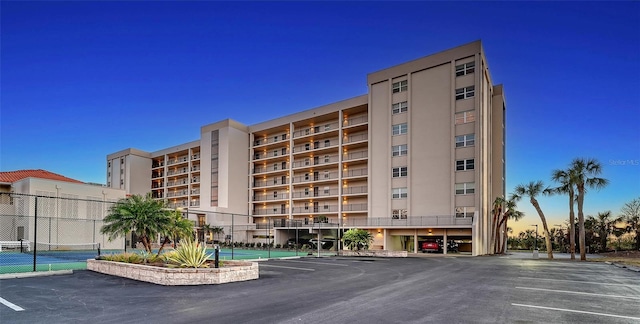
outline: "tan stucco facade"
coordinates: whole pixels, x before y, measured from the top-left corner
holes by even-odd
[[[195,213],[206,215],[206,222],[221,226],[230,219],[221,217],[221,212],[247,215],[246,239],[250,241],[266,228],[269,235],[276,243],[285,243],[292,229],[303,229],[313,237],[320,227],[322,236],[331,237],[339,236],[342,230],[355,227],[369,229],[374,236],[374,248],[419,252],[421,241],[438,240],[446,253],[456,245],[463,245],[465,251],[474,255],[489,254],[490,208],[495,197],[504,195],[504,122],[505,104],[503,88],[492,84],[481,43],[477,41],[367,75],[368,94],[248,126],[229,120],[203,126],[199,140],[178,147],[151,153],[125,150],[108,156],[110,175],[108,182],[115,187],[123,178],[128,191],[152,191],[156,198],[166,200],[172,207],[187,207]],[[124,176],[116,171],[125,152]],[[131,172],[144,174],[137,177],[127,176]]]

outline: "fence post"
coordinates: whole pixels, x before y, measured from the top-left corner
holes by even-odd
[[[33,260],[33,272],[36,272],[37,252],[37,231],[38,207],[38,196],[35,197],[34,222],[34,239]]]

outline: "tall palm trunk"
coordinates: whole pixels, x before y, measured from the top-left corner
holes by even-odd
[[[569,234],[570,250],[571,260],[575,260],[575,223],[574,200],[575,200],[573,186],[570,186],[569,193],[569,199],[570,203],[569,208],[570,223]]]
[[[578,185],[578,192],[577,201],[578,213],[579,233],[579,237],[580,261],[586,261],[586,254],[585,231],[585,227],[583,210],[584,196],[584,185]]]
[[[545,237],[545,241],[547,249],[548,259],[553,259],[553,254],[550,235],[546,219],[543,212],[540,207],[538,201],[533,197],[531,197],[530,200],[532,204],[538,213],[543,225],[543,230]]]

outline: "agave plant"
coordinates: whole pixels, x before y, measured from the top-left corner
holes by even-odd
[[[178,248],[174,250],[175,252],[170,254],[166,256],[166,259],[172,262],[177,264],[181,267],[198,268],[205,268],[209,265],[205,263],[213,254],[206,254],[206,248],[204,245],[200,245],[198,241],[192,241],[191,239],[187,239],[182,242]]]

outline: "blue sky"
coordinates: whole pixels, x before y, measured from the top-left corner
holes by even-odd
[[[0,42],[0,171],[44,169],[87,182],[106,183],[106,155],[130,147],[152,151],[198,139],[201,126],[227,118],[251,124],[367,93],[366,74],[478,39],[482,39],[494,83],[504,83],[507,99],[507,190],[518,184],[540,179],[549,184],[552,169],[565,168],[574,157],[594,157],[604,165],[604,175],[612,182],[605,190],[588,192],[585,210],[588,215],[607,210],[618,212],[623,203],[640,196],[640,2],[177,2],[117,1],[105,2],[1,1]],[[566,197],[540,197],[540,203],[553,225],[568,219]],[[538,216],[525,200],[519,206],[528,216],[513,227],[518,231],[538,222]]]

